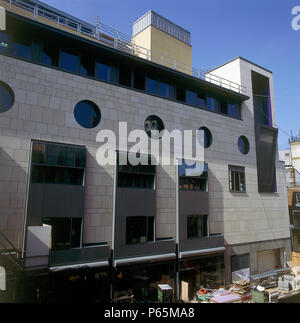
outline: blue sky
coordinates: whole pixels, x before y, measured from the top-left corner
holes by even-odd
[[[151,9],[162,15],[191,32],[193,51],[193,65],[205,69],[212,68],[240,55],[274,72],[275,100],[277,112],[277,125],[280,129],[279,134],[279,149],[288,148],[288,136],[292,132],[295,136],[300,128],[300,31],[294,31],[291,27],[291,23],[294,16],[291,14],[293,6],[300,6],[300,0],[187,0],[183,1],[165,0],[155,0],[149,1],[136,0],[44,0],[44,2],[83,20],[95,24],[98,15],[103,23],[112,27],[118,26],[119,31],[130,36],[132,31],[132,23],[145,13]]]

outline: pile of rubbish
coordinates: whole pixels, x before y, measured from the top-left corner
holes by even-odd
[[[280,299],[292,296],[300,293],[300,266],[297,267],[274,270],[261,274],[249,277],[249,279],[242,278],[235,281],[229,286],[226,289],[222,288],[214,290],[203,288],[196,293],[197,302],[202,303],[277,303]]]

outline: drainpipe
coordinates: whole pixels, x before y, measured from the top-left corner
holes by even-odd
[[[109,263],[110,273],[110,302],[112,303],[113,299],[114,289],[114,282],[115,262],[114,258],[115,240],[115,229],[116,209],[116,198],[117,178],[117,151],[115,151],[115,159],[113,177],[114,175],[113,182],[113,196],[112,217],[112,237],[111,250]]]
[[[176,188],[176,302],[179,302],[180,298],[180,290],[179,283],[180,285],[179,268],[180,257],[179,252],[179,180],[178,165],[178,161],[177,158],[175,163],[176,169],[175,174],[176,178],[175,182]]]

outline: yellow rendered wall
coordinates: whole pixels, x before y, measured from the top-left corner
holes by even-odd
[[[157,63],[162,64],[171,68],[175,68],[183,72],[191,74],[192,70],[191,71],[192,63],[192,47],[186,44],[152,26],[150,26],[138,34],[133,38],[134,43],[138,46],[151,50],[151,60]],[[138,55],[146,59],[146,51],[143,51],[143,55]],[[176,63],[174,62],[176,59]]]
[[[150,51],[151,49],[151,26],[150,26],[132,38],[132,43],[137,46],[135,52],[135,54],[142,58],[147,59],[147,50]]]

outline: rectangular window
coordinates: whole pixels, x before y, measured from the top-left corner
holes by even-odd
[[[47,218],[43,219],[43,224],[46,224],[52,226],[52,250],[66,250],[74,248],[79,248],[81,239],[81,226],[82,220],[78,218]]]
[[[127,165],[120,165],[119,158],[118,154],[118,187],[129,188],[155,189],[155,177],[156,169],[155,165],[151,165],[151,156],[145,156],[145,158],[148,158],[148,165],[143,165],[139,164],[135,166],[131,165],[129,160],[127,159]],[[128,154],[127,157],[128,159]]]
[[[81,57],[80,70],[80,74],[87,76],[94,77],[95,73],[95,63],[93,59],[89,57],[85,56],[83,56]]]
[[[126,220],[126,244],[130,245],[135,244],[145,244],[149,242],[153,242],[155,240],[154,235],[155,230],[154,227],[154,217],[132,216],[134,217],[127,217]]]
[[[176,87],[176,100],[182,102],[186,102],[186,93],[185,89],[180,87]]]
[[[2,31],[0,31],[0,53],[7,54],[9,51],[9,38],[8,34]]]
[[[186,102],[191,105],[196,106],[197,102],[197,93],[193,92],[194,91],[187,90],[186,93]]]
[[[229,166],[229,188],[231,192],[246,192],[245,175],[245,168],[243,167],[233,166]]]
[[[187,217],[187,238],[190,239],[200,238],[207,237],[208,235],[208,216],[206,215],[193,215]]]
[[[239,104],[229,103],[228,106],[228,115],[232,117],[240,117],[240,108]]]
[[[24,59],[30,60],[32,57],[32,41],[28,39],[26,39],[27,37],[19,35],[20,36],[14,37],[14,39],[12,53],[15,56],[17,56]]]
[[[248,254],[247,254],[239,256],[237,255],[231,257],[231,271],[233,272],[245,269],[250,268],[250,255]]]
[[[300,207],[300,193],[296,193],[295,195],[296,201],[295,205],[296,203],[296,207]]]
[[[167,98],[171,98],[172,97],[171,90],[171,85],[168,83],[161,81],[160,82],[160,96]]]
[[[159,93],[159,85],[158,80],[157,80],[147,77],[146,80],[146,91],[151,94],[156,95],[160,94]]]
[[[108,82],[115,83],[117,80],[117,70],[116,68],[112,66],[101,62],[97,62],[96,65],[96,76],[97,78]]]
[[[47,184],[53,184],[74,185],[83,185],[84,171],[83,169],[70,168],[39,165],[32,165],[32,176],[31,181],[32,183]]]
[[[197,98],[197,106],[200,108],[206,108],[206,97],[203,95],[198,93]]]
[[[214,98],[210,97],[207,97],[207,109],[214,112],[219,112],[220,110],[220,104],[218,100]]]
[[[179,189],[182,190],[193,190],[198,191],[207,192],[208,188],[208,164],[206,163],[195,162],[194,165],[187,165],[183,160],[182,165],[179,166]]]
[[[227,116],[228,112],[228,105],[226,101],[222,100],[220,103],[220,111],[222,114],[226,114]]]
[[[58,61],[59,53],[55,45],[51,45],[45,44],[43,45],[42,58],[42,63],[46,65],[58,67]]]
[[[120,67],[119,70],[119,84],[123,86],[130,87],[131,87],[131,84],[132,74],[131,70],[123,67]]]
[[[84,181],[84,173],[86,153],[85,148],[53,144],[35,142],[33,143],[32,158],[32,172],[31,181],[32,183],[51,184],[78,185],[83,185]]]
[[[134,88],[138,90],[145,91],[145,75],[141,73],[135,71],[134,74]]]
[[[63,50],[61,51],[60,60],[60,67],[71,72],[77,73],[78,72],[79,60],[79,56],[67,50]]]

